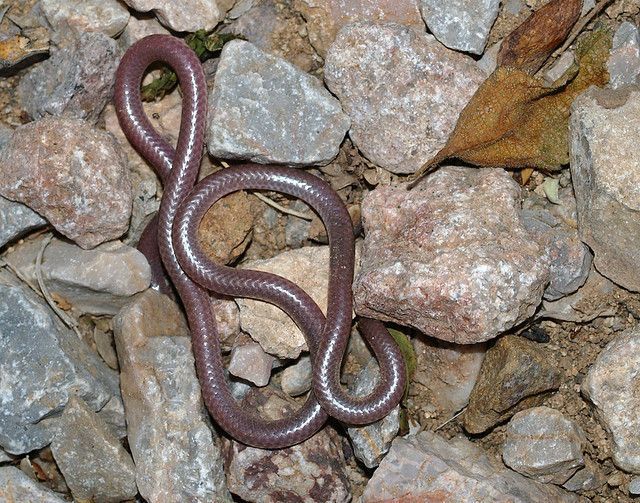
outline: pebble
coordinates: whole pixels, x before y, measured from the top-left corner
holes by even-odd
[[[560,79],[575,62],[575,57],[572,51],[567,50],[563,53],[545,73],[544,78],[547,83],[551,85]]]
[[[222,52],[209,102],[208,150],[213,157],[220,158],[250,160],[254,162],[303,166],[327,164],[336,156],[350,124],[349,118],[344,114],[339,102],[324,88],[318,79],[302,71],[283,59],[266,53],[249,42],[235,40],[226,44]]]
[[[83,119],[95,125],[107,102],[112,99],[117,65],[120,56],[116,41],[103,33],[96,33],[82,33],[69,37],[62,46],[52,48],[50,58],[34,66],[21,78],[17,88],[18,97],[23,108],[34,120],[51,115]]]
[[[623,332],[607,345],[590,368],[582,384],[582,393],[595,407],[597,419],[608,432],[611,445],[613,462],[619,468],[631,473],[640,474],[640,419],[637,413],[640,406],[640,397],[637,392],[638,380],[638,369],[640,365],[640,328],[636,326]]]
[[[584,457],[585,466],[579,470],[566,482],[561,487],[573,492],[582,491],[593,491],[603,486],[606,482],[606,477],[598,464],[592,461],[589,457]]]
[[[354,23],[343,28],[328,51],[324,69],[324,76],[327,86],[339,99],[352,122],[349,134],[355,145],[373,163],[394,173],[413,173],[436,154],[445,144],[456,123],[460,113],[485,78],[485,74],[470,57],[448,50],[432,37],[397,24]]]
[[[218,299],[211,295],[211,304],[216,322],[216,327],[221,344],[222,350],[228,352],[232,350],[235,345],[237,338],[241,335],[240,322],[240,311],[235,301],[228,299]]]
[[[19,469],[13,466],[0,467],[0,501],[8,503],[66,503],[63,495],[55,493],[35,481]]]
[[[447,2],[442,2],[438,0],[420,0],[421,12],[429,30],[438,40],[448,48],[480,55],[484,52],[490,31],[498,15],[500,6],[500,0],[451,0]]]
[[[236,346],[231,352],[231,357],[228,369],[231,374],[242,379],[249,381],[260,387],[266,386],[269,382],[273,366],[275,362],[275,358],[265,353],[260,345],[256,343],[249,343],[244,345]]]
[[[135,17],[131,17],[123,33],[118,39],[122,50],[125,50],[136,42],[147,36],[157,34],[171,34],[168,30],[161,25],[157,19],[152,17],[139,19]]]
[[[357,314],[413,327],[432,337],[460,344],[484,342],[519,324],[533,315],[541,300],[549,275],[549,268],[541,248],[523,226],[520,205],[521,190],[508,173],[500,169],[473,169],[458,167],[443,167],[409,191],[403,186],[377,188],[366,196],[362,206],[365,239],[361,268],[353,285]]]
[[[46,225],[46,221],[38,214],[23,204],[0,197],[0,248],[29,232]]]
[[[302,395],[311,389],[312,379],[312,367],[309,355],[307,355],[301,357],[295,364],[287,367],[282,371],[280,384],[283,391],[288,395],[293,397]]]
[[[640,495],[640,477],[635,477],[630,481],[628,489],[630,494],[633,495]]]
[[[576,472],[580,468],[584,466],[583,447],[586,442],[586,437],[580,427],[556,410],[544,406],[532,408],[519,412],[512,417],[506,428],[506,440],[502,449],[502,457],[505,464],[514,470],[524,475],[544,483],[552,483],[560,485],[568,481]]]
[[[583,500],[557,487],[536,482],[506,468],[496,460],[492,459],[479,447],[462,436],[447,440],[432,432],[425,431],[416,435],[396,438],[389,452],[367,485],[362,498],[363,503],[376,503],[384,501],[433,501],[471,503],[482,501],[525,503],[530,502],[577,502]]]
[[[69,304],[79,312],[100,315],[115,315],[131,296],[144,290],[149,287],[151,275],[149,264],[141,252],[117,241],[102,244],[92,250],[85,250],[72,243],[54,238],[46,247],[42,257],[41,273],[44,281],[51,294]],[[15,246],[6,255],[4,260],[31,282],[37,284],[36,258],[43,245],[44,238],[37,238]]]
[[[129,20],[130,14],[126,7],[118,0],[40,0],[39,5],[50,25],[56,30],[72,27],[81,32],[101,32],[111,37],[115,37],[123,31]]]
[[[553,353],[543,345],[515,335],[507,335],[498,340],[496,344],[487,351],[476,384],[471,393],[468,406],[463,416],[464,429],[471,434],[479,434],[508,419],[519,411],[540,405],[551,392],[558,389],[561,383],[561,376]]]
[[[185,319],[176,304],[167,297],[148,289],[120,311],[114,320],[114,332],[121,373],[121,385],[126,415],[129,446],[136,466],[136,478],[140,495],[150,503],[161,503],[166,501],[215,502],[231,501],[225,485],[223,467],[217,436],[211,425],[202,400],[200,387],[195,371],[190,339]]]
[[[128,229],[132,200],[131,188],[126,158],[111,135],[105,131],[94,128],[84,120],[58,117],[48,117],[16,128],[6,147],[0,152],[0,195],[25,204],[43,216],[60,232],[84,248],[92,248],[105,241],[116,239]]]
[[[607,66],[610,77],[610,88],[617,89],[624,86],[637,84],[640,73],[640,34],[636,25],[628,21],[624,21],[617,29],[613,38],[612,46]]]
[[[105,503],[116,503],[134,498],[137,493],[135,478],[135,468],[130,455],[123,447],[104,421],[96,414],[80,399],[74,397],[70,399],[62,417],[59,432],[54,436],[51,447],[54,458],[63,475],[75,499],[79,501],[93,501]]]
[[[1,269],[0,277],[0,371],[0,446],[12,454],[24,454],[49,444],[60,422],[60,415],[71,396],[76,395],[85,400],[94,411],[100,410],[111,398],[120,394],[117,374],[107,367],[71,330],[64,327],[44,301],[10,274]]]
[[[593,250],[595,267],[602,274],[623,287],[633,291],[640,291],[640,268],[636,267],[640,260],[640,188],[636,182],[640,175],[640,155],[636,147],[635,137],[640,125],[640,92],[624,90],[614,91],[593,88],[574,101],[570,123],[571,151],[571,174],[577,201],[578,217],[578,229],[582,240]]]
[[[151,11],[164,26],[178,32],[194,32],[198,30],[211,31],[224,17],[233,4],[234,0],[184,0],[180,2],[167,2],[163,0],[123,0],[126,5],[139,12],[147,12]]]

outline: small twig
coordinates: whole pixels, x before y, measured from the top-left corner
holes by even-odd
[[[598,4],[577,23],[574,27],[562,46],[553,53],[554,57],[562,53],[572,44],[575,39],[593,19],[599,15],[606,7],[615,0],[604,0]]]
[[[433,431],[437,431],[439,430],[458,417],[463,413],[464,413],[467,407],[465,405],[465,407],[449,419],[433,430]]]
[[[265,203],[282,212],[283,213],[291,215],[309,221],[313,220],[313,215],[306,213],[301,212],[291,209],[285,207],[277,203],[276,202],[260,193],[255,192],[251,192],[253,195]]]

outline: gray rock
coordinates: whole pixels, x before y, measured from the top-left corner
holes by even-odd
[[[305,356],[302,356],[297,363],[284,369],[281,376],[281,388],[286,394],[293,397],[301,395],[305,393],[311,389],[312,379],[312,367],[309,355]]]
[[[124,31],[118,40],[123,50],[125,50],[136,42],[147,36],[155,34],[170,34],[170,32],[165,28],[154,18],[145,18],[139,19],[135,17],[131,17]]]
[[[640,291],[640,268],[636,267],[640,260],[640,190],[635,182],[640,176],[640,155],[636,147],[635,136],[640,126],[640,92],[626,90],[612,91],[593,88],[574,101],[570,123],[571,147],[571,170],[578,210],[578,227],[581,239],[594,251],[594,264],[600,273],[624,287],[633,291]]]
[[[635,477],[630,481],[628,489],[630,494],[633,495],[640,495],[640,477]]]
[[[85,250],[76,245],[54,238],[43,253],[41,271],[43,280],[50,292],[58,295],[80,312],[99,315],[108,314],[115,315],[131,296],[144,290],[149,287],[151,274],[149,264],[140,251],[116,241],[102,244],[91,250]],[[36,268],[36,259],[43,243],[43,238],[38,238],[16,246],[5,256],[5,261],[33,283],[37,283]]]
[[[83,32],[101,32],[111,37],[115,37],[122,32],[129,20],[130,14],[124,5],[118,0],[40,0],[39,5],[47,20],[56,30],[65,28],[69,26]]]
[[[595,490],[603,486],[606,482],[606,477],[598,464],[594,462],[589,458],[585,456],[585,466],[576,472],[562,487],[572,492],[583,491],[590,491]]]
[[[231,358],[229,364],[229,372],[233,375],[251,382],[260,387],[265,386],[268,384],[275,359],[266,353],[258,343],[250,343],[234,347],[231,353]]]
[[[201,29],[212,30],[224,17],[233,4],[235,0],[186,0],[179,2],[167,2],[163,0],[123,0],[127,5],[136,11],[143,12],[153,11],[153,13],[163,25],[177,32],[194,32]]]
[[[563,52],[561,56],[555,62],[544,74],[544,78],[547,83],[552,84],[562,77],[566,72],[575,62],[575,57],[572,51],[566,50],[568,51]]]
[[[520,212],[520,188],[505,171],[497,169],[472,169],[456,167],[445,167],[430,175],[411,191],[402,186],[378,187],[366,196],[362,208],[365,238],[361,268],[354,283],[356,311],[359,315],[390,321],[415,328],[428,335],[451,342],[466,344],[486,341],[528,319],[540,304],[550,271],[540,246],[524,228]]]
[[[498,15],[501,0],[454,0],[446,2],[435,0],[419,0],[423,17],[430,31],[441,43],[450,48],[479,55],[483,53],[487,42],[490,30]]]
[[[49,444],[60,421],[60,415],[71,396],[78,396],[85,400],[94,411],[100,410],[112,397],[119,395],[118,378],[72,331],[63,326],[45,302],[5,271],[0,271],[0,401],[0,446],[11,454],[20,454],[44,447]]]
[[[595,0],[583,0],[583,6],[581,14],[581,17],[586,15],[589,12],[595,7]]]
[[[136,465],[136,481],[141,496],[151,503],[170,501],[188,501],[192,502],[231,501],[225,485],[222,461],[216,435],[210,423],[202,401],[200,387],[196,375],[186,323],[178,307],[169,298],[152,290],[148,290],[122,309],[114,320],[114,331],[121,372],[121,384],[126,414],[129,445]]]
[[[432,37],[397,24],[379,24],[354,23],[343,28],[327,53],[324,70],[325,80],[329,88],[339,99],[352,122],[349,135],[360,151],[373,163],[395,173],[413,173],[436,154],[445,144],[457,121],[459,114],[485,78],[484,74],[470,57],[446,49]]]
[[[556,502],[576,502],[584,500],[553,486],[536,482],[506,468],[496,460],[492,459],[480,448],[461,435],[448,441],[431,432],[423,432],[418,435],[395,439],[389,452],[367,485],[362,498],[363,503],[390,501],[453,501],[463,503],[486,501],[505,503]]]
[[[123,402],[121,396],[114,396],[97,413],[100,418],[110,427],[113,434],[118,438],[122,439],[127,436],[125,414]]]
[[[239,309],[235,301],[226,299],[217,299],[212,296],[211,301],[212,308],[216,322],[216,327],[223,351],[231,351],[235,345],[237,339],[241,332],[240,327],[240,314]]]
[[[347,428],[347,434],[350,439],[355,456],[368,468],[376,468],[390,448],[392,440],[397,436],[400,426],[400,406],[398,405],[384,418],[369,425]],[[373,358],[369,363],[356,377],[353,387],[353,397],[363,397],[369,394],[379,381],[379,367]]]
[[[610,56],[607,64],[607,68],[610,76],[610,87],[616,89],[628,85],[633,85],[638,83],[638,75],[640,75],[640,36],[637,25],[625,20],[618,28],[614,36]]]
[[[62,47],[52,48],[50,58],[32,67],[20,80],[17,91],[21,105],[32,118],[37,119],[51,115],[85,119],[94,125],[108,101],[112,98],[116,70],[119,58],[119,52],[115,41],[103,33],[81,33],[66,40]],[[71,2],[77,4],[90,2]]]
[[[637,413],[640,406],[640,397],[637,392],[637,370],[640,364],[640,327],[635,327],[622,333],[607,345],[590,368],[582,385],[582,392],[593,404],[599,421],[610,434],[613,461],[616,466],[631,473],[640,474],[640,419]]]
[[[1,464],[13,461],[14,458],[7,453],[1,448],[0,449],[0,464]]]
[[[30,231],[46,225],[46,221],[38,214],[23,204],[0,197],[0,248]]]
[[[586,438],[581,428],[554,409],[542,406],[524,410],[514,415],[508,424],[506,430],[506,440],[502,449],[502,457],[505,464],[517,472],[544,483],[564,484],[575,474],[578,469],[584,466],[583,447],[586,442]]]
[[[99,503],[116,503],[134,498],[138,492],[135,482],[135,468],[130,455],[123,447],[104,421],[96,414],[80,399],[71,398],[63,414],[59,430],[54,437],[51,446],[54,458],[76,500],[90,500]]]
[[[0,467],[0,502],[5,503],[66,503],[62,495],[59,495],[39,484],[19,469],[12,466]]]
[[[477,65],[487,76],[491,75],[497,67],[497,57],[501,46],[501,42],[499,42],[494,44],[485,51],[482,57],[478,60]]]
[[[285,241],[287,246],[291,248],[300,248],[309,237],[309,233],[312,225],[311,221],[306,220],[295,216],[289,216],[285,225]],[[288,206],[291,209],[308,214],[314,214],[304,202],[297,200]]]
[[[120,237],[128,228],[131,213],[132,197],[129,173],[124,153],[120,151],[114,138],[108,132],[92,127],[84,120],[56,117],[49,117],[18,127],[14,132],[8,144],[0,153],[0,195],[25,204],[48,220],[57,230],[84,248],[94,247],[103,242]]]
[[[343,112],[338,101],[323,87],[321,82],[282,59],[265,53],[249,42],[236,40],[226,44],[222,52],[209,102],[209,112],[208,149],[212,156],[233,159],[245,159],[262,163],[276,163],[297,166],[326,164],[336,156],[350,123],[348,118]]]

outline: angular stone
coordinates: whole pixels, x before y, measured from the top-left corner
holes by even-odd
[[[266,353],[258,343],[250,343],[234,347],[232,351],[228,369],[231,374],[235,376],[251,382],[260,387],[267,385],[271,376],[271,372],[275,359]]]
[[[41,271],[42,277],[49,291],[81,312],[99,315],[108,314],[115,315],[131,296],[144,290],[149,287],[151,274],[149,264],[141,252],[117,241],[103,244],[91,250],[85,250],[73,244],[54,238],[46,247],[42,259]],[[5,260],[31,282],[37,283],[36,260],[44,239],[40,238],[31,240],[16,246],[5,256]]]
[[[25,205],[0,197],[0,248],[32,230],[46,225],[46,220]]]
[[[194,502],[231,501],[225,485],[222,462],[216,434],[209,421],[202,399],[193,359],[185,321],[178,307],[169,298],[152,290],[148,290],[122,309],[114,320],[114,331],[121,372],[121,384],[127,420],[128,441],[136,466],[136,480],[140,495],[151,503],[161,503],[169,500]]]
[[[635,137],[640,125],[640,92],[625,90],[598,90],[594,88],[580,96],[574,103],[570,123],[571,145],[571,171],[577,203],[578,215],[578,227],[581,239],[594,251],[594,264],[600,273],[624,287],[633,291],[640,291],[640,270],[637,266],[640,261],[640,190],[636,182],[640,175],[640,154],[636,146]]]
[[[28,288],[4,271],[0,271],[0,405],[0,446],[11,454],[20,454],[44,447],[49,444],[60,421],[60,415],[72,395],[80,396],[95,411],[100,410],[113,397],[119,395],[117,374],[110,369],[70,330],[63,326],[47,304]]]
[[[640,406],[640,397],[638,393],[638,370],[640,363],[640,328],[635,327],[622,333],[607,345],[590,368],[582,385],[582,392],[595,406],[596,416],[602,425],[610,434],[613,463],[623,470],[640,475],[640,418],[637,413]]]
[[[0,464],[2,464],[13,461],[14,458],[7,453],[2,449],[0,447]]]
[[[63,496],[52,491],[39,484],[15,466],[7,466],[5,467],[0,467],[0,502],[13,503],[65,503]]]
[[[486,341],[528,319],[540,303],[549,273],[541,248],[523,226],[520,211],[520,188],[505,171],[497,169],[473,169],[454,167],[443,167],[409,191],[403,186],[378,187],[367,195],[362,205],[365,240],[361,267],[354,284],[356,312],[361,315],[415,327],[425,334],[451,342],[466,344]]]
[[[186,0],[178,3],[161,0],[124,0],[126,4],[136,11],[143,12],[153,11],[153,13],[163,25],[176,32],[194,32],[198,30],[212,30],[224,17],[236,0]]]
[[[235,301],[224,299],[217,299],[211,296],[211,304],[216,322],[216,327],[223,351],[227,352],[232,350],[238,337],[241,333],[240,326],[240,312],[238,306]]]
[[[236,40],[226,44],[222,52],[209,102],[208,150],[212,156],[233,159],[247,159],[255,162],[284,164],[295,166],[326,164],[336,156],[349,126],[349,119],[343,112],[339,103],[322,85],[320,81],[280,58],[265,53],[249,42]]]
[[[294,4],[306,20],[309,40],[319,54],[324,57],[329,47],[342,27],[354,22],[365,21],[376,23],[396,23],[400,25],[410,26],[420,32],[424,32],[424,25],[419,8],[419,0],[296,0]]]
[[[578,470],[575,475],[570,478],[562,487],[570,491],[576,492],[579,491],[591,491],[597,489],[606,483],[606,478],[599,464],[592,461],[589,457],[584,457],[585,465],[582,469]]]
[[[138,41],[147,36],[155,34],[170,34],[170,32],[165,28],[154,18],[145,18],[139,19],[135,17],[131,17],[123,33],[118,39],[123,49],[124,50]]]
[[[131,213],[132,195],[126,158],[111,135],[105,131],[90,127],[87,122],[77,119],[47,117],[18,127],[14,132],[8,144],[0,154],[0,194],[6,198],[24,203],[47,219],[57,230],[84,248],[92,248],[105,241],[116,239],[127,230]]]
[[[536,407],[519,412],[513,416],[506,428],[506,440],[503,446],[502,455],[505,464],[517,472],[544,483],[564,484],[580,468],[584,466],[583,447],[586,442],[586,438],[581,428],[557,411],[547,407]]]
[[[571,51],[567,50],[561,55],[549,70],[545,71],[544,78],[547,83],[552,84],[562,77],[567,71],[575,62],[575,54]]]
[[[137,493],[135,478],[135,468],[131,457],[105,423],[81,399],[71,398],[62,416],[60,427],[53,439],[51,447],[54,458],[76,500],[89,500],[107,503],[116,503],[134,498]]]
[[[108,101],[112,98],[119,53],[116,42],[103,33],[81,33],[66,41],[63,46],[51,49],[51,57],[30,69],[20,80],[17,91],[22,107],[34,120],[51,115],[56,116],[62,115],[73,118],[85,119],[94,125]]]
[[[463,416],[465,430],[473,434],[479,434],[508,419],[521,410],[540,405],[550,392],[559,388],[561,381],[561,376],[553,354],[544,346],[519,336],[509,335],[500,339],[486,354],[475,386],[470,396],[469,404]]]
[[[445,2],[437,0],[420,0],[421,12],[430,32],[443,44],[449,48],[479,55],[483,53],[487,42],[490,30],[498,15],[501,0],[456,0]]]
[[[506,468],[464,437],[460,436],[447,440],[431,432],[422,432],[415,436],[401,437],[394,440],[391,449],[376,471],[365,489],[362,499],[363,503],[376,503],[396,501],[427,501],[471,503],[482,501],[502,503],[557,502],[573,503],[585,500],[554,486],[536,482]]]
[[[286,394],[293,397],[301,395],[305,393],[311,389],[312,379],[312,366],[309,356],[302,356],[297,363],[284,369],[281,376],[281,388]]]
[[[327,54],[323,75],[328,87],[339,99],[352,122],[349,135],[360,151],[373,163],[395,173],[413,173],[439,151],[445,144],[457,121],[459,114],[485,78],[484,74],[470,57],[446,49],[432,37],[397,24],[379,24],[355,23],[342,28]]]
[[[625,20],[618,28],[614,36],[610,56],[607,64],[607,68],[610,76],[610,87],[616,89],[624,86],[637,84],[640,73],[640,36],[637,25]]]
[[[116,0],[40,0],[39,4],[48,22],[56,29],[61,29],[68,26],[83,32],[101,32],[111,37],[115,37],[122,32],[130,18],[129,12],[121,2]]]

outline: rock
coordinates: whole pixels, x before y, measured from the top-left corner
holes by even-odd
[[[104,407],[97,412],[98,416],[109,426],[112,432],[117,438],[121,439],[127,436],[126,427],[126,423],[124,407],[122,399],[120,396],[113,396]]]
[[[103,421],[81,399],[71,398],[63,414],[59,431],[54,437],[51,447],[54,458],[76,500],[88,500],[105,503],[110,502],[115,503],[135,498],[137,491],[135,476],[135,468],[131,457]]]
[[[39,5],[47,20],[55,30],[71,27],[83,32],[101,32],[111,37],[115,37],[122,32],[129,20],[130,16],[129,12],[123,4],[116,0],[40,0]]]
[[[394,23],[411,27],[420,32],[424,32],[424,25],[419,8],[419,0],[296,0],[295,5],[307,22],[308,37],[311,43],[320,55],[324,57],[340,29],[349,24],[360,21],[366,21],[374,23]]]
[[[361,268],[354,283],[356,312],[361,315],[415,327],[422,332],[439,339],[460,344],[484,342],[519,324],[533,315],[541,300],[550,273],[541,248],[523,226],[520,211],[520,188],[505,171],[497,169],[472,169],[456,167],[443,167],[408,192],[404,186],[378,187],[366,196],[362,208],[365,238]]]
[[[635,182],[640,176],[640,155],[635,147],[634,136],[640,126],[640,92],[624,90],[616,91],[594,89],[580,96],[574,103],[570,123],[571,147],[571,171],[577,203],[578,215],[578,227],[581,239],[593,250],[595,267],[600,273],[624,287],[633,291],[640,291],[640,270],[637,266],[640,260],[640,242],[636,242],[640,234],[640,189]]]
[[[305,356],[302,356],[297,363],[285,368],[281,375],[281,388],[286,394],[293,397],[301,395],[307,392],[311,389],[312,379],[312,367],[309,355]]]
[[[640,419],[637,414],[640,398],[637,392],[638,379],[637,370],[640,363],[640,329],[636,327],[623,332],[607,345],[590,368],[582,385],[582,393],[594,404],[597,419],[610,434],[613,462],[619,468],[631,473],[640,474]]]
[[[544,78],[547,83],[551,85],[563,76],[575,62],[575,54],[571,51],[568,50],[563,53],[545,73]]]
[[[583,6],[581,14],[581,17],[585,16],[588,13],[595,7],[595,0],[583,0]]]
[[[0,248],[25,234],[42,226],[46,225],[46,221],[39,215],[23,204],[11,201],[0,196]]]
[[[267,164],[272,163],[299,166],[326,164],[336,156],[349,126],[349,119],[343,112],[339,103],[322,85],[320,81],[280,58],[265,53],[249,42],[234,40],[224,45],[209,102],[208,151],[216,158],[244,159]]]
[[[629,484],[629,488],[628,489],[630,494],[633,495],[639,495],[640,493],[640,477],[634,477]]]
[[[121,385],[127,421],[128,440],[136,467],[136,481],[141,496],[151,503],[170,501],[210,502],[215,501],[231,501],[225,485],[223,468],[216,434],[211,425],[202,401],[200,388],[196,375],[186,323],[177,305],[168,298],[152,290],[148,290],[122,309],[114,320],[114,331],[121,372]]]
[[[8,503],[66,503],[62,495],[59,495],[39,484],[19,469],[13,466],[0,467],[0,501]]]
[[[229,365],[229,372],[235,376],[251,382],[260,387],[267,385],[271,375],[271,371],[275,361],[273,357],[264,352],[261,346],[256,343],[251,343],[235,347],[231,353],[231,359]]]
[[[217,299],[211,296],[211,304],[216,322],[216,327],[223,351],[230,352],[235,345],[236,340],[241,333],[240,326],[240,311],[235,301],[224,299]]]
[[[398,405],[384,418],[369,425],[347,428],[347,433],[352,445],[355,457],[361,461],[368,468],[376,468],[390,448],[392,440],[396,437],[400,428],[400,406]],[[379,381],[379,372],[378,365],[373,358],[365,368],[357,375],[353,385],[352,396],[363,397],[369,394]]]
[[[11,454],[24,454],[49,444],[60,421],[60,415],[71,396],[78,396],[87,402],[93,411],[98,411],[113,397],[119,395],[117,374],[110,369],[70,330],[64,327],[44,301],[10,274],[0,270],[0,404],[0,446]]]
[[[211,31],[224,17],[233,4],[235,0],[187,0],[177,3],[160,0],[123,0],[127,5],[136,11],[143,12],[153,11],[153,13],[163,25],[176,32],[194,32],[198,30]]]
[[[41,273],[44,281],[51,294],[54,294],[80,312],[98,315],[108,314],[115,315],[131,296],[144,290],[149,287],[151,274],[149,265],[142,253],[135,249],[116,241],[102,244],[91,250],[85,250],[73,244],[54,238],[46,247],[42,259]],[[36,258],[43,245],[44,238],[37,238],[16,246],[5,255],[5,260],[31,282],[37,283]]]
[[[310,236],[310,232],[312,228],[312,222],[293,215],[288,215],[285,227],[285,241],[287,246],[294,249],[302,247],[304,243]],[[300,200],[296,200],[291,205],[290,203],[289,208],[305,214],[311,214],[317,217],[313,211],[306,204]],[[324,231],[324,224],[321,223],[322,228]],[[325,240],[324,245],[329,241]]]
[[[469,404],[463,416],[465,430],[472,434],[479,434],[508,419],[519,411],[540,405],[550,392],[559,388],[561,381],[561,376],[553,354],[544,346],[518,336],[509,335],[499,339],[495,345],[487,351],[477,380],[469,399]]]
[[[81,33],[72,37],[61,47],[51,49],[51,57],[30,69],[20,80],[17,91],[22,107],[32,118],[37,119],[51,115],[85,119],[92,124],[96,123],[107,102],[112,98],[119,53],[116,42],[105,34],[99,33]]]
[[[25,204],[43,216],[60,232],[84,248],[92,248],[105,241],[116,239],[127,230],[131,211],[132,198],[130,181],[125,157],[111,135],[105,131],[93,128],[84,120],[49,117],[16,128],[7,146],[0,152],[0,195]]]
[[[439,412],[438,417],[448,418],[466,406],[480,370],[487,348],[486,344],[459,345],[440,341],[429,338],[416,337],[412,339],[416,359],[416,368],[411,384],[414,403],[418,398],[423,403],[435,406]]]
[[[628,85],[633,85],[638,83],[638,76],[640,73],[640,36],[637,25],[625,20],[618,28],[614,36],[610,56],[607,64],[607,68],[610,76],[610,87],[616,89]]]
[[[139,19],[135,17],[131,17],[124,31],[118,40],[119,40],[122,49],[125,50],[136,42],[147,36],[155,34],[171,34],[168,30],[161,25],[157,19],[151,17]]]
[[[513,416],[506,428],[506,440],[503,446],[502,455],[505,464],[514,470],[524,475],[544,483],[553,483],[561,485],[569,480],[579,468],[584,467],[583,446],[586,442],[586,437],[580,427],[557,411],[547,407],[536,407],[519,412]]]
[[[599,465],[591,460],[587,457],[584,457],[585,466],[576,472],[562,487],[570,491],[590,491],[598,489],[606,483],[606,478]]]
[[[444,3],[437,0],[420,0],[422,15],[430,31],[441,43],[450,48],[479,55],[483,53],[491,29],[498,15],[501,0],[455,0]]]
[[[482,57],[477,61],[477,65],[485,74],[487,76],[491,75],[497,67],[497,59],[499,50],[501,46],[501,42],[499,42],[494,44],[485,51]]]
[[[395,438],[388,454],[367,485],[362,498],[363,503],[399,501],[453,501],[463,503],[483,501],[521,503],[549,501],[570,503],[584,500],[553,486],[536,482],[506,468],[496,460],[491,459],[483,450],[462,436],[447,440],[431,432],[423,432],[413,436]]]
[[[2,449],[0,447],[0,464],[1,464],[13,461],[14,458],[7,453]]]
[[[457,121],[459,114],[486,76],[471,58],[446,49],[432,37],[397,24],[379,24],[354,23],[342,29],[327,54],[324,70],[325,83],[339,99],[352,122],[349,135],[360,151],[373,163],[394,173],[413,173],[436,154],[445,144]]]

